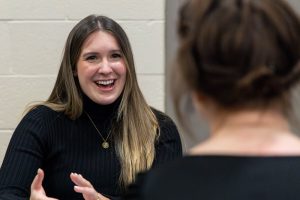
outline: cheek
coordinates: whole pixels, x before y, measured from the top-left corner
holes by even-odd
[[[122,63],[120,69],[120,73],[124,76],[126,77],[127,69],[124,63]]]
[[[117,63],[112,67],[114,68],[114,72],[120,76],[126,76],[127,70],[127,69],[124,63]]]
[[[83,68],[77,68],[77,76],[80,82],[82,82],[84,80],[85,76],[85,71],[81,69]]]
[[[77,76],[81,79],[85,79],[90,77],[94,75],[93,74],[98,70],[94,67],[86,65],[78,64],[77,67]]]
[[[126,79],[126,76],[127,70],[125,66],[124,69],[123,67],[121,73]]]

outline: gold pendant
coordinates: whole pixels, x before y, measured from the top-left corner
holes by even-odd
[[[105,142],[102,143],[102,147],[105,149],[109,148],[109,143],[105,141]]]

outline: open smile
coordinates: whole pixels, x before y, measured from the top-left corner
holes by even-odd
[[[105,88],[110,88],[114,86],[116,80],[115,79],[111,79],[109,80],[100,80],[95,82],[98,87]]]

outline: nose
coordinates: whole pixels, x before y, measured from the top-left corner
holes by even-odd
[[[101,63],[100,61],[98,72],[98,73],[107,74],[111,73],[112,72],[112,68],[109,61],[107,59],[103,59]]]

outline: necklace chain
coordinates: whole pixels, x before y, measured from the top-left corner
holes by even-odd
[[[103,137],[103,136],[97,127],[94,122],[86,111],[84,111],[87,116],[94,127],[102,139],[103,140],[102,145],[101,143],[102,148],[106,149],[110,147],[109,146],[108,140],[111,134],[111,132],[110,130],[106,138]]]

